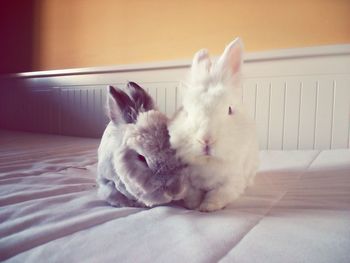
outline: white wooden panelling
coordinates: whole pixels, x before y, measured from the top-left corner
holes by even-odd
[[[181,104],[181,95],[180,93],[182,90],[181,86],[179,89],[179,82],[173,82],[155,83],[150,82],[146,83],[140,82],[138,83],[149,93],[156,103],[158,109],[163,112],[168,116],[171,117],[181,105],[177,105],[179,101]]]
[[[257,83],[256,102],[256,122],[258,133],[259,144],[261,148],[266,149],[268,144],[268,139],[267,141],[269,130],[269,115],[270,93],[270,89],[269,80],[261,80],[261,81]]]
[[[317,149],[346,148],[350,146],[350,45],[272,51],[247,54],[245,59],[243,89],[242,99],[250,115],[256,120],[260,147],[264,149]],[[154,99],[159,109],[171,117],[181,105],[186,81],[185,77],[190,64],[190,60],[153,64],[69,70],[60,70],[19,74],[0,79],[2,94],[0,98],[0,127],[23,130],[55,133],[71,135],[99,137],[108,121],[105,114],[106,86],[110,84],[123,87],[128,80],[135,81],[145,88]]]
[[[56,87],[56,91],[55,96],[59,96],[58,100],[59,102],[59,128],[61,133],[64,134],[90,136],[97,135],[103,126],[104,128],[107,122],[105,109],[106,93],[106,86],[93,86],[85,86],[63,87],[65,88]]]
[[[331,148],[340,148],[345,146],[343,145],[349,145],[350,138],[349,134],[350,130],[350,102],[349,104],[350,98],[350,77],[345,77],[335,81],[334,86],[334,98],[333,107],[334,105],[333,114],[333,120],[332,127],[333,125]]]
[[[300,104],[300,108],[299,131],[299,149],[314,149],[315,132],[316,118],[315,120],[316,112],[316,108],[317,86],[317,82],[313,79],[304,79],[301,85]]]
[[[315,144],[314,148],[321,149],[326,148],[330,148],[331,144],[332,120],[333,112],[333,104],[334,100],[333,95],[333,82],[335,81],[330,78],[326,78],[320,77],[317,82],[318,86],[317,87],[317,107],[315,135]]]
[[[270,96],[269,115],[269,132],[268,143],[267,145],[269,149],[282,149],[283,142],[284,136],[284,114],[285,110],[284,106],[285,96],[285,82],[280,79],[276,79],[271,81]]]
[[[286,79],[285,86],[285,94],[284,117],[283,140],[282,149],[289,150],[297,148],[298,144],[299,125],[300,105],[300,89],[301,83],[296,79]]]
[[[177,88],[176,83],[175,85],[171,85],[170,87],[166,89],[166,104],[165,113],[169,116],[173,116],[177,109],[176,100],[173,98],[176,98],[176,92]]]

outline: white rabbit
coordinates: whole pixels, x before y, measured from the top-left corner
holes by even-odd
[[[186,183],[184,183],[186,166],[176,157],[175,152],[170,146],[167,125],[168,120],[165,115],[155,109],[152,99],[140,86],[133,82],[129,82],[127,86],[127,92],[117,88],[110,86],[108,90],[108,112],[110,121],[103,134],[98,152],[98,175],[97,180],[99,187],[98,192],[99,196],[113,206],[145,206],[149,207],[170,202],[174,200],[181,199],[186,187]]]
[[[190,208],[197,208],[201,211],[212,211],[224,208],[228,204],[238,198],[244,191],[247,186],[252,183],[259,165],[257,135],[254,121],[247,115],[242,104],[242,97],[241,76],[243,49],[240,39],[238,38],[228,45],[218,60],[212,64],[207,50],[201,50],[196,53],[192,63],[188,85],[184,91],[182,108],[177,112],[169,126],[170,140],[171,145],[175,148],[179,157],[189,165],[192,190],[188,190],[185,199],[185,204]]]

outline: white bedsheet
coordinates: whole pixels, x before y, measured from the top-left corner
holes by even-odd
[[[203,213],[176,207],[163,206],[150,209],[128,208],[114,208],[97,199],[95,179],[96,169],[96,151],[99,141],[94,139],[29,134],[0,131],[0,260],[11,262],[350,262],[350,150],[314,151],[277,151],[261,152],[261,167],[255,183],[241,198],[222,211]]]

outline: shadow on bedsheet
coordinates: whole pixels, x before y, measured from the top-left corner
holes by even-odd
[[[63,172],[49,172],[41,175],[25,176],[11,180],[10,178],[0,179],[1,194],[0,201],[1,208],[0,219],[0,260],[6,259],[64,237],[70,236],[75,233],[95,228],[100,225],[127,217],[138,218],[146,223],[148,217],[152,217],[152,225],[161,224],[163,219],[159,215],[166,216],[166,219],[175,217],[194,227],[202,220],[210,222],[214,220],[218,222],[233,219],[239,222],[246,222],[243,231],[245,233],[263,218],[270,216],[276,216],[276,210],[281,215],[301,214],[314,210],[350,210],[350,180],[348,167],[308,171],[278,171],[258,173],[255,185],[249,188],[243,196],[224,210],[211,213],[203,213],[196,211],[191,211],[178,207],[159,207],[151,209],[127,208],[114,208],[97,199],[93,176],[94,168],[85,170],[69,169]],[[238,241],[232,241],[234,245]]]
[[[292,172],[280,170],[281,171],[265,172],[259,173],[253,186],[248,188],[244,195],[237,201],[228,206],[229,209],[236,209],[256,212],[260,210],[266,214],[266,207],[270,205],[269,210],[273,208],[293,210],[294,209],[318,209],[337,210],[350,209],[350,166],[343,165],[342,167],[319,169],[304,171],[294,171]]]

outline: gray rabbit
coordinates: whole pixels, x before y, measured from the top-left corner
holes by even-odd
[[[110,122],[104,131],[98,151],[98,174],[97,181],[99,186],[98,193],[99,197],[105,200],[112,206],[129,206],[148,207],[168,203],[174,200],[182,199],[186,189],[186,165],[176,157],[175,150],[171,148],[169,141],[169,135],[167,127],[168,119],[164,114],[156,110],[152,99],[140,86],[133,82],[128,82],[126,91],[110,86],[108,87],[107,106]]]

